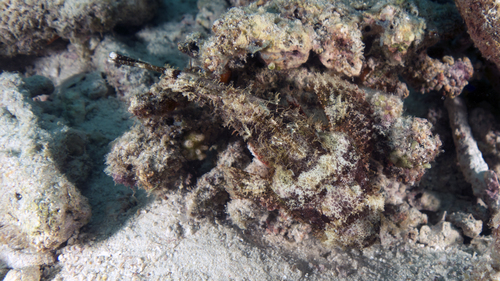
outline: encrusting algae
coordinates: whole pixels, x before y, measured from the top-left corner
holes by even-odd
[[[152,66],[115,53],[110,54],[110,62],[153,69],[162,73],[160,80],[147,92],[133,97],[129,110],[142,122],[116,141],[107,159],[107,172],[119,183],[139,186],[150,191],[159,191],[194,184],[194,179],[214,166],[218,154],[229,144],[232,132],[244,140],[253,159],[250,165],[218,165],[214,168],[222,173],[219,194],[224,193],[232,200],[250,200],[269,211],[277,211],[311,227],[312,231],[327,244],[360,247],[370,244],[376,236],[384,206],[384,182],[389,178],[411,185],[419,181],[440,151],[441,142],[426,119],[403,115],[403,100],[410,91],[397,75],[407,76],[408,81],[425,80],[424,92],[433,88],[450,97],[458,94],[472,74],[472,66],[467,58],[442,59],[444,63],[428,57],[424,49],[436,42],[436,38],[449,35],[454,29],[439,28],[440,22],[428,22],[441,10],[424,9],[412,2],[353,4],[323,0],[307,1],[257,1],[245,7],[231,9],[213,24],[211,36],[205,39],[200,34],[189,37],[179,48],[193,58],[193,65],[183,71]],[[444,80],[439,78],[443,71],[431,71],[440,66],[453,75]],[[452,6],[442,5],[441,9],[454,16],[459,16]],[[199,140],[191,147],[184,144],[194,136]],[[193,153],[194,146],[202,149]],[[426,62],[414,64],[415,60]]]

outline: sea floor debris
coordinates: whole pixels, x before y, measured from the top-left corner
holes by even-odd
[[[230,1],[236,8],[226,11],[227,1],[198,1],[199,14],[174,15],[180,22],[154,22],[138,31],[119,24],[111,33],[66,35],[47,46],[35,36],[30,51],[46,57],[37,59],[33,67],[17,66],[27,77],[36,74],[49,77],[34,76],[23,86],[33,100],[31,110],[61,121],[68,134],[52,172],[67,178],[89,199],[93,216],[88,225],[57,240],[53,247],[29,251],[0,246],[0,275],[62,280],[82,277],[116,279],[151,278],[230,279],[240,272],[258,279],[380,279],[398,276],[402,279],[499,279],[499,215],[495,213],[496,199],[494,173],[498,173],[499,128],[494,116],[494,90],[499,71],[475,50],[455,5],[449,1]],[[111,50],[158,65],[169,63],[182,68],[156,67],[163,75],[103,62]],[[479,166],[493,179],[486,187],[468,182]],[[113,186],[112,179],[103,173],[102,157],[109,150],[108,143],[127,128],[131,129],[113,142],[106,170],[119,185]],[[460,93],[468,108],[446,110],[442,102],[453,103]],[[152,8],[142,1],[128,1],[124,9],[139,4],[144,12]],[[462,151],[478,147],[473,154],[455,152],[455,140]],[[92,165],[77,173],[79,159]],[[64,44],[65,37],[72,40],[65,51],[53,47]],[[155,68],[132,59],[129,64]],[[130,108],[131,120],[120,100]],[[121,19],[112,19],[106,31]],[[465,135],[458,133],[473,123]],[[11,56],[20,45],[12,45]],[[450,121],[458,130],[450,131]]]

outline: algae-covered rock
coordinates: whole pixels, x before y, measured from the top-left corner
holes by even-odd
[[[24,86],[23,78],[17,74],[3,73],[0,77],[0,160],[0,189],[2,195],[0,199],[0,242],[16,249],[25,249],[41,251],[54,249],[64,242],[77,230],[89,221],[91,213],[87,200],[80,193],[67,176],[61,172],[61,167],[67,164],[69,150],[83,152],[85,142],[76,142],[80,133],[69,128],[52,116],[41,114],[41,110],[30,98],[30,93]]]
[[[432,131],[431,123],[424,119],[403,115],[403,99],[408,93],[408,87],[398,78],[425,46],[432,44],[431,33],[436,37],[452,31],[439,32],[425,29],[426,24],[438,26],[426,17],[429,13],[411,4],[392,1],[361,7],[328,0],[294,1],[273,0],[256,2],[245,7],[231,9],[212,24],[213,35],[207,38],[193,33],[179,49],[193,58],[193,66],[182,71],[167,67],[157,67],[111,52],[110,61],[114,63],[145,68],[162,72],[160,80],[148,91],[132,98],[129,111],[138,117],[144,128],[137,127],[116,141],[107,159],[108,172],[118,183],[135,184],[149,190],[171,189],[173,183],[192,177],[195,158],[185,156],[187,135],[174,132],[189,132],[202,121],[205,132],[223,125],[246,141],[249,153],[253,155],[253,168],[239,168],[223,165],[217,168],[223,172],[221,183],[210,185],[227,191],[231,200],[250,200],[256,204],[228,203],[227,213],[240,228],[247,228],[249,219],[259,212],[248,211],[257,206],[278,213],[282,221],[292,220],[309,225],[313,233],[327,245],[364,247],[373,242],[380,224],[380,217],[384,209],[384,177],[394,178],[410,186],[417,183],[440,151],[441,141]],[[191,112],[199,106],[214,117],[196,120]],[[198,192],[202,208],[190,208],[205,215],[207,192]],[[462,89],[470,75],[457,75],[458,90]],[[128,138],[138,131],[150,132],[147,138]],[[144,155],[154,155],[145,161],[136,161]],[[467,73],[469,68],[462,64],[459,69]],[[217,198],[220,192],[210,192]],[[169,153],[156,153],[168,149]]]
[[[455,2],[467,26],[469,34],[477,47],[485,57],[495,63],[500,68],[500,57],[498,53],[500,50],[500,38],[498,35],[498,30],[500,27],[500,23],[499,16],[500,6],[498,1],[484,0],[473,1],[467,0],[456,0]]]
[[[156,0],[97,1],[93,0],[78,1],[62,0],[53,1],[39,0],[25,1],[10,0],[0,2],[0,55],[12,56],[18,54],[29,54],[45,47],[56,39],[60,37],[76,42],[86,42],[91,34],[109,31],[117,24],[138,25],[153,17],[157,4]]]

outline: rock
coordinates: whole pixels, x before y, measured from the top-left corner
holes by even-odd
[[[3,280],[6,281],[15,281],[19,280],[28,281],[36,281],[40,280],[41,276],[40,268],[37,266],[31,266],[33,267],[29,267],[20,269],[14,269],[9,271]]]
[[[43,251],[55,249],[69,238],[77,230],[89,221],[91,213],[87,200],[80,193],[76,187],[60,169],[68,163],[68,148],[82,152],[84,143],[75,143],[70,136],[77,133],[60,122],[53,116],[42,115],[41,110],[31,99],[31,93],[25,89],[22,77],[18,74],[4,73],[0,76],[0,169],[2,173],[0,177],[0,188],[2,196],[0,198],[0,243],[7,244],[14,249],[26,249],[30,251]]]
[[[157,6],[157,0],[98,1],[94,0],[76,1],[59,0],[55,1],[38,0],[28,1],[9,0],[0,2],[0,55],[12,56],[18,54],[31,54],[45,47],[60,37],[67,39],[73,42],[88,43],[89,37],[94,33],[100,33],[111,30],[116,24],[137,25],[151,19]]]
[[[419,238],[419,242],[425,244],[432,247],[437,247],[442,248],[458,243],[462,243],[463,239],[460,234],[458,230],[455,229],[450,222],[442,221],[437,224],[431,227],[427,225],[422,226],[420,230]]]

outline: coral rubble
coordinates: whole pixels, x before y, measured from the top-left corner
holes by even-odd
[[[448,110],[450,117],[450,122],[453,132],[457,155],[460,166],[466,179],[472,186],[474,195],[483,200],[488,206],[491,212],[498,212],[500,207],[500,186],[497,175],[494,171],[489,169],[488,165],[484,160],[475,140],[474,140],[470,126],[468,125],[466,108],[463,100],[459,98],[445,100],[445,104]]]
[[[452,97],[458,94],[473,74],[469,59],[443,57],[444,64],[429,57],[419,49],[434,44],[437,36],[444,36],[453,32],[452,28],[438,30],[439,23],[430,19],[432,13],[446,12],[456,17],[458,12],[448,5],[432,12],[412,3],[377,5],[365,7],[321,0],[303,1],[257,1],[245,7],[231,9],[213,24],[211,36],[206,39],[198,35],[189,37],[179,48],[193,57],[193,66],[183,71],[152,66],[114,53],[110,54],[110,61],[117,64],[137,66],[163,72],[162,78],[148,92],[134,96],[129,109],[142,123],[116,141],[107,159],[107,172],[118,182],[130,185],[136,184],[148,190],[162,190],[192,184],[194,162],[200,167],[214,166],[214,156],[205,157],[205,150],[215,153],[228,143],[213,134],[225,134],[218,126],[223,125],[244,139],[254,160],[246,168],[217,164],[218,184],[212,186],[219,191],[196,193],[205,198],[191,200],[205,205],[210,193],[219,198],[224,191],[234,202],[228,204],[228,212],[237,224],[246,229],[251,206],[259,206],[312,227],[312,231],[329,245],[360,246],[368,244],[375,237],[384,207],[385,184],[389,178],[410,185],[419,181],[440,151],[441,141],[432,132],[432,125],[425,119],[403,115],[402,100],[409,93],[406,85],[399,80],[397,73],[402,73],[424,85],[422,91],[439,90]],[[206,208],[192,207],[195,213],[207,213]],[[408,62],[418,58],[423,63],[415,65]]]
[[[407,76],[414,85],[419,85],[421,93],[432,91],[431,90],[441,91],[448,97],[453,98],[459,95],[464,87],[468,84],[468,80],[472,77],[473,69],[471,62],[467,57],[459,58],[455,61],[452,56],[444,56],[441,63],[439,60],[430,58],[427,55],[421,54],[418,59],[411,63],[414,65],[408,69],[408,73],[412,73]]]
[[[482,54],[495,61],[496,39],[491,19],[497,18],[493,1],[457,2],[445,0],[193,0],[59,1],[35,0],[20,2],[9,0],[0,3],[4,38],[0,38],[1,61],[25,74],[0,74],[0,190],[6,194],[0,201],[0,279],[145,279],[231,279],[243,275],[263,279],[400,279],[500,280],[500,215],[499,209],[500,135],[495,108],[481,100],[487,95],[492,102],[498,71],[474,49],[458,10],[462,12],[477,46],[493,47]],[[157,2],[164,2],[152,25],[129,28],[152,17]],[[34,59],[33,68],[11,62]],[[474,18],[483,7],[489,8],[487,16]],[[78,230],[90,218],[89,200],[94,218],[87,226]],[[69,39],[68,50],[58,49]],[[13,56],[20,53],[38,56]]]

